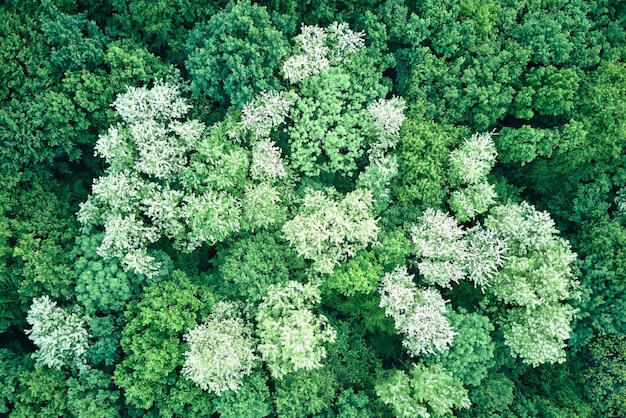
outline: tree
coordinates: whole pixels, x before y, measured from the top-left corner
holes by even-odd
[[[197,325],[198,318],[204,316],[213,303],[213,294],[201,289],[180,271],[174,271],[169,279],[152,283],[146,287],[142,298],[131,302],[125,312],[126,323],[122,331],[121,347],[125,355],[122,361],[116,365],[113,376],[115,384],[123,391],[127,404],[146,410],[153,408],[165,415],[167,411],[183,414],[185,409],[192,403],[197,402],[196,408],[205,408],[203,398],[209,395],[192,383],[185,385],[179,372],[184,363],[185,346],[181,343],[184,334]],[[180,399],[176,398],[179,390],[188,392]]]
[[[326,356],[326,350],[323,343],[331,343],[335,341],[336,334],[324,315],[315,315],[311,309],[315,305],[319,303],[321,298],[317,288],[309,283],[305,285],[290,281],[284,284],[270,285],[267,294],[259,306],[256,317],[258,325],[257,334],[260,340],[258,348],[272,376],[276,379],[281,379],[286,375],[300,370],[308,371],[322,367],[322,361]]]
[[[252,208],[263,209],[255,214],[253,225],[257,227],[271,224],[276,217],[278,197],[267,195],[269,201],[259,200],[258,186],[246,189],[249,164],[246,150],[223,143],[222,139],[228,129],[218,123],[205,132],[205,125],[195,120],[181,121],[191,106],[182,98],[179,86],[170,82],[156,82],[151,89],[129,87],[126,93],[118,96],[113,105],[124,122],[110,128],[106,134],[100,136],[95,151],[109,163],[106,175],[95,180],[91,196],[81,206],[78,216],[85,232],[90,232],[94,227],[103,229],[105,233],[97,254],[106,259],[118,257],[125,270],[152,277],[157,275],[161,264],[147,249],[164,236],[173,241],[174,247],[190,252],[206,243],[213,245],[241,228],[241,193],[247,190],[246,197]]]
[[[475,313],[470,313],[460,308],[459,312],[451,311],[447,313],[447,317],[456,334],[449,350],[442,351],[433,356],[432,361],[440,364],[449,371],[465,385],[479,387],[495,364],[494,358],[495,344],[490,334],[495,330],[488,317]]]
[[[27,316],[27,322],[33,327],[25,332],[39,349],[33,356],[39,364],[60,369],[64,366],[75,368],[82,372],[89,368],[86,361],[86,353],[89,346],[89,334],[86,323],[88,319],[74,312],[68,313],[45,295],[33,300]]]
[[[413,364],[408,375],[404,370],[395,370],[380,378],[376,385],[376,393],[383,402],[392,407],[396,417],[417,417],[428,418],[432,416],[450,416],[453,409],[466,409],[470,407],[470,402],[467,391],[457,379],[439,365],[426,366],[422,364]]]
[[[186,359],[182,371],[183,375],[194,382],[204,390],[214,393],[219,396],[226,391],[238,391],[245,376],[250,375],[255,365],[254,342],[252,335],[252,328],[241,318],[236,305],[228,302],[217,302],[212,308],[212,313],[203,323],[190,330],[184,337],[189,346],[189,350],[185,354]]]
[[[406,267],[398,267],[392,272],[386,274],[381,283],[379,291],[381,295],[380,307],[384,309],[386,315],[394,319],[396,329],[403,335],[403,345],[411,356],[417,356],[425,353],[434,354],[438,352],[447,350],[456,335],[444,314],[446,313],[445,301],[439,292],[433,289],[418,289],[413,280],[414,276],[408,274]]]
[[[428,284],[436,284],[443,287],[451,287],[450,282],[458,283],[464,278],[465,274],[462,264],[467,256],[467,243],[463,238],[466,233],[453,217],[443,212],[428,208],[422,215],[417,223],[411,227],[411,237],[414,245],[416,256],[423,259],[418,265],[420,273]]]
[[[487,301],[495,299],[509,305],[501,319],[505,341],[510,348],[513,356],[521,356],[523,361],[534,366],[548,362],[565,362],[564,341],[569,338],[570,326],[575,310],[565,302],[576,295],[575,288],[578,284],[575,278],[572,264],[576,258],[569,245],[563,238],[558,237],[554,222],[547,213],[538,211],[525,201],[518,205],[510,204],[493,208],[485,220],[485,227],[495,232],[498,237],[506,243],[507,249],[504,253],[505,261],[503,266],[492,278]],[[529,333],[529,328],[535,331]]]
[[[349,193],[339,202],[329,199],[323,192],[308,189],[305,195],[296,217],[283,225],[282,230],[285,237],[294,248],[298,255],[313,261],[313,268],[320,273],[330,274],[338,263],[355,255],[357,251],[367,248],[369,244],[376,242],[379,229],[372,214],[372,194],[368,190],[358,189]]]
[[[262,91],[279,89],[280,83],[275,75],[276,69],[289,52],[289,45],[282,33],[275,28],[266,9],[249,1],[229,2],[224,10],[212,15],[208,23],[199,23],[190,31],[185,44],[185,50],[188,55],[185,65],[191,76],[192,82],[192,90],[196,96],[207,96],[221,104],[232,104],[240,108]]]

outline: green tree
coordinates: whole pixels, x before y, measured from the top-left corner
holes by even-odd
[[[232,104],[240,108],[262,91],[275,90],[281,85],[275,74],[279,65],[289,52],[289,44],[281,32],[276,29],[265,8],[247,1],[229,2],[224,10],[212,15],[208,23],[199,23],[190,31],[185,44],[185,49],[188,55],[185,65],[191,76],[193,93],[198,96],[207,96],[221,104]]]
[[[121,346],[126,357],[115,367],[114,380],[117,386],[123,391],[127,404],[146,410],[154,407],[164,415],[169,414],[173,408],[182,413],[187,406],[197,401],[199,408],[203,406],[202,398],[210,396],[193,385],[183,385],[178,381],[183,379],[179,372],[185,361],[184,357],[185,347],[181,342],[183,335],[191,329],[195,328],[199,318],[204,316],[213,302],[213,296],[190,281],[186,274],[175,270],[170,279],[152,284],[146,287],[143,297],[132,302],[125,312],[126,324],[122,332]],[[178,400],[176,395],[179,390],[187,391],[186,400]]]

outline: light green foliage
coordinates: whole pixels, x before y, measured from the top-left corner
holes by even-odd
[[[301,82],[298,92],[299,98],[290,112],[290,119],[294,122],[287,132],[291,149],[290,160],[292,166],[308,176],[316,176],[322,173],[332,173],[338,171],[347,176],[357,169],[356,161],[364,152],[367,145],[367,136],[369,129],[369,116],[365,107],[366,95],[361,91],[362,87],[356,86],[351,75],[340,67],[331,67],[323,73],[312,76]]]
[[[345,176],[352,176],[357,168],[357,160],[362,157],[375,133],[373,120],[390,106],[394,116],[401,107],[397,100],[385,107],[381,101],[378,105],[372,104],[374,113],[367,112],[367,104],[387,94],[387,89],[381,85],[380,71],[370,62],[360,40],[361,34],[354,33],[344,24],[335,23],[325,29],[315,26],[302,25],[302,32],[296,39],[300,52],[288,59],[283,66],[284,76],[292,83],[297,83],[298,98],[288,117],[294,122],[287,129],[290,151],[290,163],[307,176],[317,176],[324,173],[331,174],[337,172]],[[392,129],[401,123],[397,117]]]
[[[417,417],[428,418],[432,416],[450,416],[453,409],[466,409],[470,407],[470,402],[467,391],[458,379],[439,365],[426,366],[422,364],[413,364],[408,376],[403,370],[395,370],[380,379],[376,385],[376,393],[383,402],[393,408],[396,417],[413,418]]]
[[[378,137],[378,141],[374,143],[372,149],[374,154],[380,153],[396,147],[397,142],[400,138],[400,129],[406,117],[404,113],[406,106],[404,99],[393,96],[390,100],[380,99],[370,104],[367,109],[371,116],[375,133]]]
[[[496,203],[497,194],[494,186],[485,181],[480,183],[461,188],[452,192],[448,201],[449,206],[457,219],[462,222],[465,222],[475,218],[476,216],[487,212],[490,207]]]
[[[320,73],[331,65],[347,58],[350,54],[363,47],[364,43],[364,33],[354,33],[346,23],[339,23],[335,22],[325,29],[317,26],[302,25],[300,35],[295,37],[297,54],[293,55],[285,61],[282,68],[285,78],[292,84],[300,82],[309,77]]]
[[[336,382],[332,373],[325,368],[307,371],[306,369],[295,373],[288,374],[283,380],[277,382],[275,399],[277,416],[281,418],[298,418],[318,414],[330,407],[336,391]]]
[[[484,293],[484,289],[491,285],[492,278],[505,263],[507,247],[506,241],[501,239],[495,232],[477,225],[466,231],[465,239],[467,243],[467,252],[463,262],[463,267],[466,275],[473,283],[475,287],[479,287]]]
[[[68,381],[68,409],[74,417],[81,418],[115,418],[121,416],[118,401],[120,394],[118,390],[114,388],[111,376],[97,369],[92,369],[76,378],[70,378]]]
[[[33,300],[27,316],[27,322],[31,325],[30,329],[25,331],[34,344],[39,348],[33,355],[38,364],[61,370],[62,366],[67,366],[78,369],[79,372],[85,372],[89,367],[86,361],[86,353],[89,346],[89,333],[87,329],[87,317],[82,316],[75,312],[68,313],[54,302],[47,295]]]
[[[196,96],[207,96],[221,104],[230,103],[240,108],[261,92],[277,89],[280,85],[275,73],[280,63],[289,54],[289,45],[282,33],[275,28],[266,9],[248,1],[241,1],[236,3],[232,2],[222,11],[212,15],[207,23],[197,24],[193,30],[189,32],[185,46],[188,57],[185,65],[191,75],[192,81],[191,87]]]
[[[489,290],[491,297],[509,305],[501,321],[506,343],[511,348],[513,356],[520,356],[523,361],[534,366],[548,362],[565,362],[564,342],[569,336],[571,320],[575,310],[563,302],[575,296],[574,288],[578,285],[574,276],[572,264],[576,257],[565,240],[557,236],[557,231],[551,218],[547,213],[538,211],[523,201],[520,205],[511,204],[494,208],[485,221],[485,227],[495,232],[507,245],[505,254],[506,261],[502,269],[493,276]]]
[[[457,219],[462,222],[468,221],[485,212],[495,203],[496,194],[495,187],[487,182],[487,176],[495,164],[497,154],[494,142],[490,133],[475,133],[470,139],[466,139],[459,147],[450,153],[450,163],[449,176],[451,184],[456,190],[452,191],[448,202]]]
[[[358,292],[367,294],[376,290],[380,279],[384,273],[384,268],[375,259],[374,255],[370,252],[361,251],[355,257],[335,268],[333,273],[329,276],[325,278],[324,287],[337,291],[347,296],[351,296]]]
[[[491,337],[490,333],[494,331],[494,327],[490,322],[488,317],[475,313],[469,313],[463,309],[458,312],[450,311],[446,315],[456,334],[449,350],[438,353],[432,360],[439,363],[449,371],[465,385],[478,387],[487,376],[490,369],[495,365],[494,358],[495,345]]]
[[[169,280],[154,283],[146,287],[143,298],[130,304],[125,313],[127,322],[122,332],[121,346],[125,356],[121,363],[117,364],[114,374],[114,381],[123,391],[127,403],[141,409],[149,409],[154,406],[159,409],[167,410],[173,408],[168,403],[175,402],[167,397],[174,391],[178,380],[184,379],[178,375],[184,363],[185,346],[181,343],[184,333],[196,326],[198,319],[213,304],[212,295],[203,291],[190,281],[188,277],[179,271],[175,271]],[[188,393],[178,408],[182,409],[198,395],[191,384],[187,389]],[[198,387],[197,392],[203,393]]]
[[[477,225],[468,230],[464,230],[450,215],[429,208],[422,215],[418,221],[411,229],[411,236],[418,259],[418,268],[423,279],[428,283],[451,288],[451,282],[458,283],[466,277],[482,290],[490,285],[491,279],[500,267],[504,265],[507,246],[505,240],[492,231]]]
[[[238,308],[235,304],[227,302],[219,302],[212,306],[211,315],[201,324],[190,330],[184,338],[189,345],[189,350],[185,354],[185,363],[182,370],[183,375],[194,382],[204,390],[214,393],[219,396],[226,391],[236,391],[241,387],[243,378],[251,373],[255,365],[254,343],[251,326],[242,318]]]
[[[391,198],[391,194],[389,186],[394,177],[398,176],[398,166],[397,157],[384,155],[378,158],[370,158],[370,162],[360,174],[357,183],[357,187],[370,190],[375,199],[375,207],[380,210],[384,209],[390,202]]]
[[[291,94],[269,91],[271,92],[262,91],[254,100],[245,104],[242,109],[242,115],[241,124],[244,129],[252,133],[254,138],[263,138],[268,137],[272,130],[284,122],[289,110],[293,105],[296,98]]]
[[[71,416],[68,407],[68,374],[55,368],[41,367],[33,367],[33,364],[27,361],[23,361],[21,365],[15,370],[18,374],[18,384],[13,396],[14,402],[12,408],[9,412],[11,418],[29,418],[33,417],[54,418],[66,416]]]
[[[254,179],[260,181],[271,181],[269,182],[279,181],[284,178],[287,174],[284,163],[281,158],[281,151],[272,140],[266,139],[262,139],[254,144],[252,152],[252,156],[250,168],[250,176]]]
[[[562,363],[566,361],[565,349],[567,345],[565,341],[570,338],[571,324],[576,310],[570,306],[555,303],[532,308],[527,307],[515,308],[509,308],[501,328],[504,334],[504,341],[511,350],[512,354],[520,356],[524,362],[536,366],[546,363]]]
[[[215,410],[224,418],[262,418],[271,414],[273,410],[272,400],[270,394],[265,375],[258,371],[253,371],[250,375],[243,378],[242,387],[235,392],[231,391],[224,392],[219,397],[214,400]]]
[[[461,145],[450,153],[450,179],[453,184],[458,185],[471,185],[476,184],[484,180],[493,167],[496,161],[497,154],[494,142],[490,133],[474,133],[470,139],[466,139]]]
[[[258,325],[257,333],[260,340],[258,348],[272,376],[276,379],[282,379],[285,375],[299,370],[308,371],[322,367],[322,361],[326,356],[326,350],[323,343],[334,343],[336,334],[324,315],[316,315],[311,309],[321,301],[318,289],[310,284],[303,285],[296,282],[290,281],[283,285],[268,285],[268,293],[259,306],[256,318]]]
[[[449,126],[422,121],[422,117],[410,116],[403,124],[401,131],[401,137],[398,147],[398,175],[393,182],[391,189],[393,195],[402,203],[427,207],[436,207],[443,204],[447,182],[446,169],[449,164],[449,155],[451,148],[458,140],[459,133]]]
[[[439,292],[430,288],[418,289],[413,280],[414,276],[408,274],[406,267],[398,267],[392,272],[386,274],[381,283],[379,290],[381,296],[380,307],[384,309],[386,315],[394,319],[396,329],[403,335],[403,345],[411,356],[417,356],[425,353],[434,354],[448,349],[456,334],[444,314],[446,313],[445,301]]]
[[[242,200],[243,213],[242,214],[242,222],[246,227],[252,231],[268,227],[275,224],[282,224],[286,217],[286,208],[282,205],[281,194],[278,189],[267,183],[264,182],[259,184],[248,187]]]
[[[285,223],[282,230],[286,238],[300,256],[313,261],[313,269],[321,273],[331,274],[336,265],[354,256],[359,250],[363,250],[376,241],[379,229],[372,213],[372,194],[368,190],[358,189],[349,193],[339,202],[330,199],[320,191],[308,189],[297,214],[295,218]]]

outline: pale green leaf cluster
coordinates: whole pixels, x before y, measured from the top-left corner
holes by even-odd
[[[321,301],[319,290],[313,285],[290,281],[284,284],[269,285],[267,294],[259,306],[256,318],[258,325],[257,331],[260,341],[258,348],[271,374],[275,378],[282,379],[286,374],[302,370],[310,370],[322,367],[322,361],[326,356],[326,350],[323,343],[333,343],[336,337],[336,333],[324,315],[316,315],[311,309]]]
[[[282,94],[265,93],[244,109],[243,122],[237,123],[228,120],[207,128],[199,121],[182,119],[190,108],[181,96],[180,88],[170,83],[156,82],[153,88],[129,88],[127,92],[119,96],[114,105],[123,121],[100,137],[96,146],[96,154],[104,157],[109,165],[105,175],[95,180],[91,194],[77,214],[85,234],[100,229],[106,233],[97,254],[104,258],[119,258],[124,269],[151,277],[157,274],[160,264],[150,253],[149,248],[163,237],[170,239],[175,249],[191,252],[204,244],[214,245],[242,229],[257,230],[282,221],[285,216],[280,192],[272,183],[287,176],[278,149],[270,139],[263,139],[254,146],[252,165],[247,150],[227,140],[235,129],[251,129],[263,134],[280,124],[292,103],[292,99]]]
[[[483,228],[478,225],[468,230],[464,230],[453,217],[440,211],[429,208],[422,215],[418,221],[411,229],[411,236],[418,259],[418,268],[423,279],[428,283],[450,288],[452,282],[457,283],[466,278],[470,279],[474,285],[484,289],[490,285],[490,280],[505,261],[506,242],[493,232]]]
[[[191,380],[204,390],[214,393],[219,396],[224,392],[229,390],[236,391],[242,386],[242,379],[252,373],[257,357],[254,352],[255,341],[252,335],[252,327],[242,318],[236,305],[230,302],[217,302],[212,308],[212,312],[203,323],[190,330],[184,337],[185,341],[189,344],[189,349],[185,354],[185,362],[181,373],[187,378]]]
[[[465,232],[453,217],[446,213],[428,207],[416,224],[411,229],[411,238],[413,242],[416,256],[421,260],[418,264],[419,272],[426,282],[444,287],[451,287],[451,282],[459,283],[465,276],[463,265],[467,252],[467,243],[464,239]]]
[[[548,214],[537,210],[525,202],[519,204],[510,204],[493,208],[485,221],[485,226],[507,243],[506,263],[493,277],[489,295],[509,306],[501,319],[505,341],[510,348],[513,355],[521,357],[523,361],[534,366],[545,363],[565,362],[564,341],[568,339],[571,328],[570,324],[575,310],[566,302],[576,296],[577,282],[574,275],[573,266],[576,256],[565,239],[558,237],[554,223]]]
[[[281,151],[271,139],[263,139],[254,144],[252,152],[252,159],[250,167],[250,174],[253,179],[260,181],[276,181],[285,178],[287,174],[281,155]]]
[[[68,313],[47,296],[42,296],[33,300],[27,315],[27,321],[32,327],[24,331],[39,349],[32,355],[38,364],[61,370],[62,366],[68,366],[82,372],[88,369],[86,354],[89,347],[89,333],[87,329],[88,317],[81,316],[74,312]]]
[[[405,266],[396,268],[393,272],[385,274],[379,289],[381,300],[379,306],[385,310],[385,314],[393,318],[396,328],[403,336],[403,345],[411,356],[417,356],[421,354],[434,354],[448,349],[456,334],[445,317],[446,309],[446,302],[438,291],[429,288],[418,289],[413,280],[414,276],[409,274]]]
[[[358,189],[349,193],[339,202],[326,197],[323,192],[315,190],[307,190],[301,206],[295,218],[285,223],[282,229],[284,235],[300,256],[313,261],[313,268],[318,272],[330,274],[338,263],[354,256],[357,251],[365,249],[371,244],[376,242],[379,229],[372,214],[373,199],[370,190]]]
[[[473,219],[476,215],[484,213],[495,203],[496,194],[494,186],[488,183],[487,176],[495,164],[497,155],[495,144],[492,138],[493,133],[475,133],[470,139],[466,139],[463,144],[450,153],[450,164],[449,175],[452,186],[456,188],[451,194],[448,202],[457,219],[464,222]]]
[[[409,375],[401,370],[395,370],[384,378],[379,380],[375,387],[377,395],[386,404],[392,407],[396,417],[409,418],[423,418],[451,416],[453,409],[467,409],[471,405],[467,390],[463,387],[462,383],[449,372],[439,365],[426,366],[422,364],[414,364]]]
[[[349,55],[364,47],[364,32],[353,32],[346,23],[334,22],[327,28],[302,24],[300,34],[295,38],[296,46],[301,52],[287,59],[283,65],[283,73],[286,79],[292,84],[298,83],[308,77],[319,73],[330,66],[331,61],[340,62],[347,59]]]
[[[254,138],[264,138],[268,136],[274,128],[283,123],[295,101],[296,97],[288,93],[271,91],[267,92],[263,91],[259,95],[254,101],[245,104],[242,109],[242,115],[241,124],[245,131],[253,132]]]

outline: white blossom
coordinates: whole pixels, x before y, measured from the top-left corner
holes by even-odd
[[[254,352],[255,341],[252,336],[252,327],[241,318],[236,305],[230,302],[218,302],[213,305],[211,313],[204,323],[197,326],[189,331],[184,337],[185,341],[189,344],[189,349],[185,354],[185,361],[182,371],[183,375],[194,382],[202,389],[220,396],[223,392],[231,390],[236,392],[242,385],[242,379],[251,373],[255,365],[256,356]]]
[[[255,144],[252,153],[252,161],[250,167],[250,175],[255,180],[264,181],[262,180],[272,181],[286,177],[286,171],[281,156],[281,152],[280,148],[276,146],[274,142],[269,139],[263,139]]]
[[[314,285],[289,281],[288,283],[269,286],[268,292],[259,307],[256,318],[258,325],[258,333],[261,343],[258,348],[273,377],[281,380],[285,374],[295,372],[302,369],[310,370],[322,367],[322,361],[326,356],[326,350],[323,344],[335,342],[336,333],[324,315],[316,315],[310,310],[321,301],[319,291]]]
[[[451,180],[458,184],[475,184],[484,180],[495,164],[497,155],[495,144],[492,138],[493,133],[474,133],[470,139],[466,139],[462,145],[450,153],[450,172]]]
[[[375,131],[379,138],[386,138],[390,145],[384,146],[385,150],[393,148],[399,139],[400,130],[403,122],[406,118],[404,112],[406,108],[406,104],[403,98],[393,97],[390,99],[379,99],[369,105],[367,109],[372,119]]]
[[[134,123],[146,120],[165,120],[178,119],[184,116],[188,112],[191,107],[181,95],[180,89],[176,84],[159,81],[157,81],[153,87],[149,89],[145,87],[127,87],[127,92],[118,96],[112,105],[125,122],[130,123]]]
[[[245,104],[242,110],[242,117],[241,124],[245,130],[253,132],[256,137],[265,137],[269,135],[272,129],[284,122],[289,110],[294,103],[294,99],[282,92],[276,92],[272,91],[268,92],[262,91],[254,101]]]
[[[357,32],[352,31],[347,23],[343,22],[342,23],[334,22],[326,29],[326,31],[336,44],[334,50],[335,53],[339,59],[343,59],[352,53],[364,47],[364,42],[365,34],[363,31]]]
[[[413,280],[414,275],[409,275],[405,266],[397,267],[392,273],[387,273],[381,282],[379,290],[381,297],[380,307],[384,309],[386,314],[394,319],[395,327],[403,336],[403,345],[411,356],[415,356],[426,353],[433,354],[448,349],[456,335],[445,316],[446,311],[445,302],[440,293],[433,289],[418,289]]]
[[[32,327],[24,331],[38,348],[33,355],[37,363],[60,370],[64,366],[76,367],[81,372],[87,370],[86,353],[89,346],[89,334],[87,330],[87,317],[80,316],[73,312],[68,314],[47,296],[43,296],[33,300],[27,315],[27,321]]]

